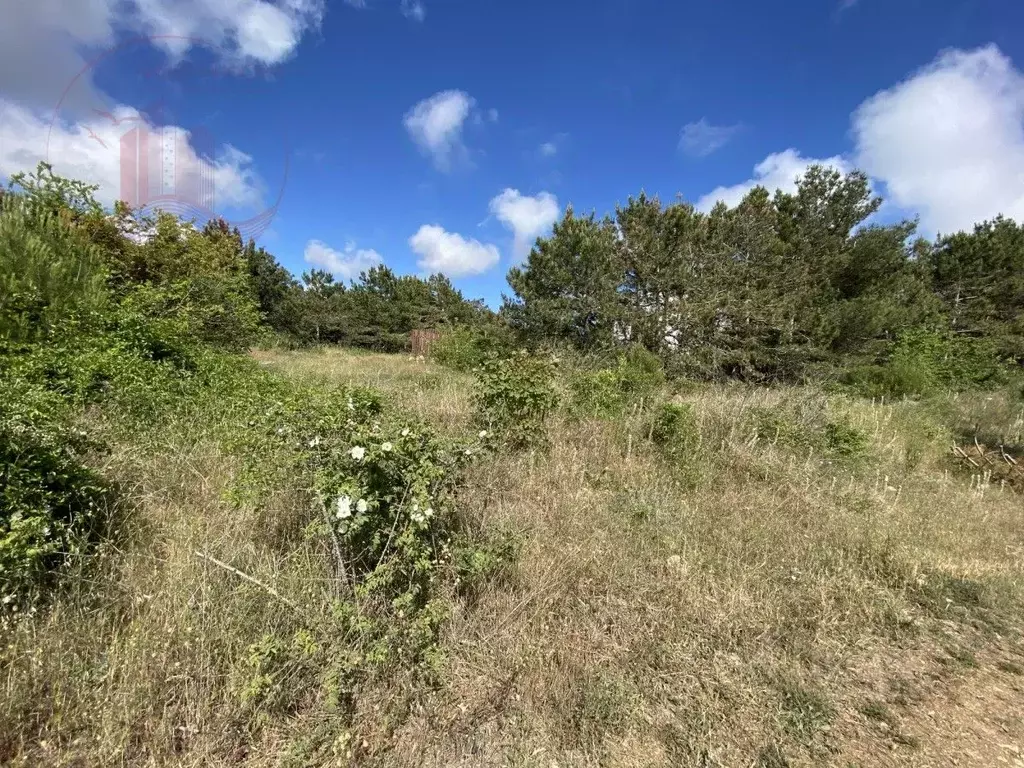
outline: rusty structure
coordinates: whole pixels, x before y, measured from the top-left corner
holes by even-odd
[[[428,357],[429,356],[431,345],[439,338],[440,334],[437,330],[423,329],[417,329],[410,332],[410,350],[412,355]]]

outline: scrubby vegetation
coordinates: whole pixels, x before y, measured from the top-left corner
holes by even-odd
[[[1024,343],[1024,233],[1005,219],[930,243],[913,239],[912,224],[864,225],[877,206],[863,177],[811,170],[794,196],[755,191],[737,207],[706,214],[640,196],[603,221],[570,213],[509,277],[514,294],[498,314],[465,299],[443,278],[403,278],[377,267],[347,287],[316,271],[297,283],[269,254],[214,220],[202,227],[95,204],[90,187],[56,177],[46,168],[15,179],[0,203],[0,658],[0,762],[15,765],[665,765],[946,764],[969,749],[979,765],[1000,763],[998,731],[1022,739],[1023,665]],[[429,361],[404,353],[409,331],[441,330]]]

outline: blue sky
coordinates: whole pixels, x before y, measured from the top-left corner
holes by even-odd
[[[733,203],[755,182],[784,189],[811,160],[868,171],[877,189],[893,197],[883,216],[918,216],[926,234],[960,228],[998,212],[1024,219],[1024,4],[1008,0],[826,0],[685,2],[614,0],[568,3],[488,0],[53,0],[20,7],[0,35],[0,172],[5,176],[46,157],[62,171],[100,183],[104,200],[118,197],[123,174],[117,141],[131,120],[176,128],[188,144],[178,154],[214,178],[213,210],[239,222],[267,210],[281,192],[281,204],[259,240],[296,274],[313,265],[329,266],[342,278],[378,261],[406,274],[442,269],[469,295],[498,303],[507,271],[566,206],[603,213],[643,189],[668,201],[679,195],[706,208],[719,196]]]

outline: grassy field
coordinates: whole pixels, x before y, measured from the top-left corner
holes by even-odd
[[[856,765],[1024,765],[1024,502],[1013,476],[986,462],[986,446],[1024,444],[1024,405],[1006,393],[963,397],[936,404],[866,402],[803,388],[692,385],[662,389],[612,418],[583,417],[564,407],[550,420],[548,449],[493,453],[471,467],[458,501],[469,524],[515,549],[511,565],[476,591],[452,594],[453,611],[443,630],[441,675],[396,675],[367,684],[343,713],[302,692],[300,675],[275,681],[282,696],[277,706],[249,707],[234,678],[261,635],[293,636],[297,621],[274,595],[296,602],[314,594],[328,555],[303,543],[304,505],[287,493],[258,508],[226,504],[225,493],[240,465],[207,439],[201,414],[180,413],[157,437],[142,442],[122,434],[105,467],[116,475],[146,479],[129,489],[134,509],[88,584],[8,634],[0,716],[0,758],[13,765],[749,766]],[[398,408],[453,436],[472,432],[472,377],[407,357],[336,351],[255,353],[262,366],[310,385],[357,384],[377,389]],[[667,457],[652,440],[651,418],[664,401],[690,405],[696,428],[684,451]],[[312,742],[332,744],[327,752],[308,749]],[[969,459],[952,455],[959,443]]]

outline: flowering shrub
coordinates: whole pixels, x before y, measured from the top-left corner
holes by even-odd
[[[554,387],[555,359],[549,356],[533,356],[523,350],[509,357],[489,357],[478,370],[475,398],[477,420],[482,427],[493,432],[514,449],[545,442],[545,423],[548,416],[558,405],[558,397]]]
[[[414,606],[423,607],[435,568],[444,564],[448,556],[445,546],[452,521],[449,506],[458,468],[472,453],[442,443],[424,428],[383,426],[378,422],[351,422],[345,430],[329,435],[312,437],[308,442],[316,498],[340,554],[339,574],[367,591],[380,590],[392,599],[404,590]]]
[[[332,678],[319,681],[326,688],[351,687],[363,676],[385,664],[431,670],[437,661],[437,633],[449,612],[450,596],[498,573],[504,556],[512,552],[499,541],[481,542],[463,527],[454,501],[462,468],[485,450],[492,437],[486,429],[465,441],[441,440],[426,426],[400,420],[400,415],[383,408],[376,394],[363,389],[300,387],[257,370],[259,385],[235,386],[225,402],[235,401],[234,427],[224,428],[225,446],[245,459],[230,498],[236,503],[260,506],[284,491],[305,494],[309,503],[304,532],[308,544],[320,549],[333,565],[333,577],[324,598],[331,607],[331,619],[315,628]],[[263,689],[250,669],[240,690]],[[283,650],[282,665],[299,664]],[[318,666],[307,660],[298,665],[309,672]],[[241,392],[251,392],[249,401],[238,402]],[[358,652],[341,654],[341,646]]]

